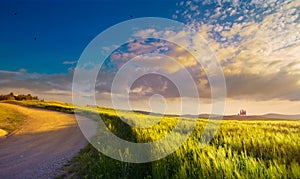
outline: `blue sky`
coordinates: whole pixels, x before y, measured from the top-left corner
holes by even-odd
[[[187,80],[180,75],[184,68],[188,70],[197,84],[197,88],[203,103],[200,113],[210,113],[210,85],[206,75],[189,53],[171,43],[161,41],[141,39],[148,35],[160,37],[168,41],[174,39],[193,42],[200,36],[220,64],[226,81],[227,95],[225,114],[234,114],[243,108],[248,110],[248,114],[261,114],[273,112],[291,114],[299,113],[300,103],[300,2],[295,0],[249,0],[245,1],[233,0],[139,0],[125,1],[117,0],[87,1],[18,1],[0,1],[0,58],[1,62],[0,71],[0,93],[31,93],[45,99],[51,99],[72,102],[72,87],[73,73],[78,60],[86,46],[99,34],[107,28],[130,19],[145,17],[161,17],[179,21],[183,23],[193,31],[193,35],[187,35],[185,31],[173,31],[169,29],[162,31],[150,28],[131,33],[142,40],[130,42],[113,52],[104,65],[109,68],[99,73],[104,76],[97,81],[96,88],[97,98],[102,100],[98,105],[111,107],[111,86],[117,71],[134,57],[141,54],[160,51],[167,55],[172,57],[184,67],[183,69],[167,61],[157,58],[134,60],[133,70],[142,69],[137,67],[146,62],[149,68],[158,63],[164,72],[175,77],[184,84]],[[176,113],[178,109],[178,91],[172,82],[160,76],[149,75],[139,79],[130,87],[122,86],[132,97],[132,103],[138,110],[149,110],[148,100],[155,94],[163,95],[169,105],[168,113]],[[194,43],[189,48],[202,48],[200,43]],[[197,101],[191,98],[189,105],[197,105]],[[132,74],[123,75],[124,79],[130,79]],[[115,44],[111,44],[107,49],[113,48]],[[205,56],[205,51],[197,51]],[[181,39],[183,35],[190,39]]]
[[[69,67],[63,64],[64,61],[76,61],[89,42],[98,34],[109,27],[120,22],[134,18],[152,16],[171,18],[176,5],[173,0],[167,0],[126,1],[121,0],[117,1],[104,0],[104,1],[48,1],[1,1],[0,10],[1,27],[0,32],[0,58],[2,62],[0,69],[3,70],[17,71],[21,69],[25,69],[29,72],[44,73],[50,74],[55,73],[66,73]]]

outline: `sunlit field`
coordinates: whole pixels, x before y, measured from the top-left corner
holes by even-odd
[[[299,134],[300,130],[300,125],[299,121],[271,121],[267,122],[261,121],[223,121],[221,126],[214,138],[209,145],[202,149],[199,148],[199,143],[201,136],[201,132],[205,125],[205,121],[200,119],[194,133],[191,137],[181,148],[171,155],[166,158],[152,164],[152,174],[154,178],[197,178],[201,177],[208,178],[273,178],[287,177],[288,178],[299,178],[300,174],[299,166],[300,158],[299,150],[300,146]],[[147,130],[136,130],[137,136],[143,139],[149,136]],[[149,131],[156,137],[157,130]]]
[[[207,146],[200,148],[200,143],[203,130],[207,123],[208,119],[197,119],[197,125],[187,141],[177,150],[173,153],[165,158],[153,162],[141,164],[135,164],[117,161],[102,154],[90,145],[83,149],[69,164],[64,167],[65,173],[58,177],[62,178],[66,177],[79,178],[85,177],[90,178],[300,178],[300,121],[294,120],[249,120],[223,120],[219,128],[214,137]],[[126,140],[134,142],[148,142],[157,140],[167,135],[176,125],[179,120],[186,120],[185,126],[181,126],[180,130],[172,130],[180,136],[186,132],[192,120],[187,118],[182,119],[172,116],[166,116],[162,118],[158,116],[149,116],[144,114],[125,111],[118,111],[118,114],[125,118],[130,122],[138,125],[142,122],[145,126],[149,121],[149,127],[140,128],[131,126],[125,123],[117,117],[115,111],[107,108],[83,107],[76,106],[82,111],[81,115],[86,115],[95,119],[99,113],[108,128],[118,136]],[[74,106],[62,103],[30,102],[16,102],[19,104],[33,107],[37,107],[71,113],[74,113]],[[127,151],[119,151],[120,155],[124,155]],[[153,125],[152,121],[159,122]]]
[[[11,109],[7,108],[3,106],[0,106],[0,130],[8,134],[19,128],[22,124],[23,121],[24,123],[25,116]],[[1,138],[1,134],[0,136]]]

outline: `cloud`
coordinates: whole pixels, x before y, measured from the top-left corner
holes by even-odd
[[[21,68],[20,70],[19,68],[19,72],[23,73],[27,72],[27,69],[23,68]]]
[[[300,101],[299,93],[300,89],[300,65],[299,61],[300,53],[300,14],[300,4],[296,2],[284,1],[273,2],[269,1],[236,2],[214,1],[201,1],[193,0],[188,2],[182,1],[178,3],[178,8],[175,12],[174,17],[181,19],[192,29],[194,34],[184,30],[175,32],[171,29],[159,31],[151,28],[132,32],[132,36],[141,38],[140,40],[131,41],[120,47],[112,46],[101,49],[107,51],[117,48],[105,62],[99,73],[95,84],[97,99],[109,101],[112,92],[111,88],[113,81],[119,70],[126,66],[130,73],[126,73],[121,76],[124,82],[120,84],[119,90],[115,91],[116,95],[124,97],[125,93],[129,93],[132,99],[137,102],[144,100],[155,94],[160,94],[170,101],[175,101],[179,99],[180,95],[174,81],[162,76],[152,74],[143,76],[135,81],[131,87],[125,83],[133,79],[133,73],[142,74],[146,72],[155,72],[173,77],[183,86],[188,93],[192,92],[188,77],[184,75],[184,69],[189,73],[196,84],[200,97],[208,100],[211,96],[211,91],[209,81],[205,72],[209,72],[210,59],[201,61],[203,66],[185,49],[170,42],[175,41],[189,48],[193,53],[203,57],[214,54],[222,67],[225,76],[229,98],[235,100],[249,99],[259,101],[277,100],[290,101]],[[33,73],[29,73],[24,70],[18,72],[0,71],[1,84],[0,90],[17,89],[27,90],[46,96],[55,96],[59,98],[65,96],[71,98],[72,76],[74,69],[79,71],[84,69],[69,67],[70,74],[54,74],[50,75]],[[86,79],[82,85],[84,95],[87,99],[93,96],[89,93],[94,86],[89,84],[95,83],[90,78],[93,73],[98,73],[94,67],[88,71],[81,79]],[[63,64],[70,65],[75,65],[78,61],[64,61]],[[143,38],[150,36],[157,38],[165,39],[167,41]],[[194,51],[195,47],[200,50]],[[195,96],[184,96],[190,98]],[[209,47],[212,51],[208,51]]]
[[[132,85],[129,93],[137,99],[138,98],[145,97],[149,97],[155,94],[160,94],[165,97],[169,98],[170,97],[179,97],[178,91],[175,85],[168,79],[167,78],[160,75],[154,74],[147,74],[136,80],[133,85]]]
[[[226,77],[228,93],[228,96],[233,99],[237,99],[241,98],[255,100],[259,101],[260,100],[266,100],[275,99],[295,101],[300,101],[300,96],[299,92],[300,90],[300,86],[297,82],[300,77],[300,75],[289,76],[284,69],[278,73],[274,74],[269,74],[262,76],[258,74],[256,75],[231,75]]]
[[[198,38],[193,38],[189,31],[183,30],[179,32],[176,32],[169,29],[165,31],[156,31],[153,29],[145,29],[140,31],[136,31],[133,35],[142,39],[139,40],[131,41],[113,52],[104,64],[104,69],[111,69],[109,70],[100,72],[97,88],[98,93],[110,93],[112,83],[118,71],[125,67],[129,69],[127,73],[122,74],[123,82],[133,78],[133,74],[151,73],[156,72],[160,74],[164,74],[175,79],[180,82],[190,96],[186,95],[189,97],[193,96],[192,92],[193,88],[188,81],[194,81],[199,89],[200,96],[206,98],[210,98],[210,90],[208,82],[201,64],[196,60],[192,54],[182,47],[183,46],[191,48],[191,44],[196,44],[200,45],[199,54],[205,57],[207,55],[212,56],[205,50],[205,40]],[[161,81],[152,75],[143,78],[147,79],[146,82],[152,81],[153,87],[143,81],[138,81],[132,89],[125,83],[118,87],[118,95],[124,94],[130,91],[131,95],[138,96],[136,99],[141,99],[142,96],[147,97],[157,93],[164,95],[169,99],[178,98],[178,91],[173,88],[167,80],[162,80],[162,83],[155,83],[156,80]],[[167,40],[156,40],[142,38],[145,36],[147,37],[151,35]],[[190,75],[192,79],[187,76],[184,71],[187,71]],[[172,41],[179,42],[179,44],[172,43]],[[138,90],[140,94],[136,94]],[[155,78],[152,80],[150,77]],[[201,48],[201,44],[204,48]],[[189,49],[193,51],[195,49]]]
[[[1,80],[0,93],[7,93],[12,91],[20,94],[25,93],[25,94],[30,93],[34,95],[38,95],[41,98],[55,99],[59,100],[59,99],[71,102],[71,96],[72,78],[72,74],[42,74],[22,72],[6,71],[0,71],[0,78],[6,80]]]
[[[77,59],[76,61],[63,61],[62,64],[67,65],[73,65],[77,63]]]
[[[222,66],[227,83],[228,95],[231,98],[252,98],[258,100],[285,99],[290,100],[299,100],[299,81],[300,67],[299,63],[300,51],[300,31],[298,30],[300,26],[300,4],[292,1],[280,1],[276,2],[270,1],[258,1],[233,3],[228,1],[226,7],[223,3],[219,3],[212,1],[203,1],[202,5],[202,9],[206,9],[202,16],[193,16],[189,19],[186,14],[179,15],[184,12],[180,8],[177,12],[178,18],[183,18],[188,25],[196,29],[201,36],[206,39]],[[190,8],[187,13],[193,14],[194,8]],[[190,3],[194,6],[199,3],[195,0]],[[208,3],[211,7],[215,4],[214,8],[208,8]]]
[[[202,39],[198,39],[185,31],[176,32],[169,29],[165,31],[156,31],[152,28],[134,32],[133,36],[142,37],[150,35],[172,41],[178,41],[192,49],[196,46],[201,49],[198,53],[203,56],[207,56],[207,48],[203,48],[204,41],[208,43],[222,66],[226,80],[229,98],[236,99],[270,100],[275,99],[295,101],[300,100],[298,93],[300,89],[299,62],[299,32],[295,30],[299,25],[297,13],[293,8],[284,7],[287,11],[263,14],[252,10],[233,8],[229,11],[221,7],[213,10],[214,15],[202,22],[191,20],[189,24]],[[155,71],[170,75],[177,79],[188,91],[193,89],[189,87],[188,78],[182,74],[182,70],[187,70],[195,82],[201,98],[210,99],[211,95],[210,85],[204,70],[191,54],[181,47],[166,41],[149,39],[141,39],[136,41],[132,41],[114,51],[106,61],[98,76],[96,83],[97,100],[110,100],[111,86],[118,71],[131,60],[129,67],[132,71],[124,75],[124,79],[132,79],[132,73],[140,71],[148,72],[150,67]],[[15,89],[29,89],[44,95],[70,96],[72,81],[72,73],[47,75],[22,72],[26,75],[16,72],[2,72],[0,74],[5,80],[1,81],[1,85]],[[180,95],[177,88],[172,81],[156,75],[147,75],[137,80],[130,88],[122,83],[118,95],[124,95],[124,91],[128,92],[134,101],[144,100],[155,94],[160,94],[169,100],[179,99]],[[196,7],[192,1],[188,6],[192,12],[178,11],[177,15],[184,14],[185,18],[194,18],[199,15],[187,17],[187,13],[196,12],[200,7],[199,3]],[[179,65],[163,57],[157,54],[165,55],[173,58]],[[74,65],[77,61],[66,61],[62,64]],[[87,93],[93,86],[83,85]],[[209,16],[210,12],[202,12],[202,16]],[[91,95],[86,93],[85,97],[90,99]],[[283,26],[278,22],[286,20]],[[93,81],[87,80],[86,85]],[[261,17],[255,17],[258,13]],[[96,73],[92,69],[90,73]],[[232,18],[230,22],[227,17]],[[86,79],[90,79],[88,74]],[[71,68],[71,72],[75,69]]]

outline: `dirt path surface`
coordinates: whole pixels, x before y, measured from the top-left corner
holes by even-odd
[[[53,178],[62,172],[61,167],[84,147],[87,143],[78,126],[74,115],[39,109],[28,108],[10,104],[5,104],[1,103],[0,106],[12,108],[21,113],[27,116],[27,118],[21,129],[5,139],[0,141],[0,178],[20,178],[24,179],[29,178]]]

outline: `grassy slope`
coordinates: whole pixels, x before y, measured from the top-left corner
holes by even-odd
[[[10,133],[19,128],[22,123],[25,119],[25,116],[19,113],[18,113],[12,109],[5,107],[1,105],[0,106],[0,129],[1,129],[9,133]]]
[[[300,178],[300,121],[269,121],[239,121],[229,120],[223,121],[216,135],[209,145],[202,149],[198,147],[200,139],[207,120],[203,119],[199,119],[195,130],[190,139],[181,146],[178,150],[167,157],[154,162],[143,164],[131,164],[118,161],[105,156],[89,145],[80,152],[72,161],[67,168],[67,173],[61,177],[84,178],[226,178]],[[81,108],[83,114],[87,114],[91,116],[95,115],[97,111],[101,114],[104,121],[113,131],[116,135],[121,136],[127,140],[135,142],[147,142],[156,140],[166,135],[176,125],[177,119],[170,117],[164,118],[160,123],[149,128],[133,128],[119,120],[114,111],[106,108]],[[74,112],[72,106],[65,104],[22,102],[25,105],[36,106],[48,109],[69,112]],[[143,122],[156,117],[149,117],[145,115],[140,115],[135,117],[129,112],[121,111],[122,116],[136,123]],[[178,135],[185,132],[185,128],[189,126],[184,126],[181,131],[177,131]]]
[[[203,149],[199,148],[199,140],[201,136],[203,127],[205,126],[206,120],[199,120],[198,124],[195,131],[189,140],[182,145],[178,150],[167,157],[154,162],[139,165],[120,162],[109,158],[98,152],[94,148],[90,146],[80,153],[73,161],[75,163],[68,172],[75,173],[77,177],[98,178],[197,178],[300,178],[300,121],[224,121],[213,140]],[[151,128],[145,129],[141,129],[133,128],[132,130],[137,141],[142,142],[153,141],[165,135],[172,127],[171,127],[177,120],[169,119],[169,123],[162,122],[162,125],[157,125]],[[121,134],[124,129],[117,119],[113,122],[113,126],[119,126],[116,130]]]
[[[237,121],[233,120],[223,121],[219,129],[214,138],[206,148],[199,148],[199,142],[207,120],[203,119],[199,119],[195,130],[190,139],[175,152],[163,159],[153,162],[139,165],[120,162],[106,157],[90,146],[87,151],[80,153],[75,160],[77,163],[77,170],[72,170],[79,176],[84,176],[88,178],[187,178],[281,178],[300,178],[300,121],[289,121],[285,120],[267,121],[262,120],[258,121]],[[166,135],[177,124],[177,119],[173,117],[164,117],[160,123],[149,128],[132,128],[123,123],[115,117],[111,116],[107,116],[110,120],[106,122],[112,125],[116,132],[122,136],[129,136],[124,131],[131,129],[135,137],[138,142],[145,142],[154,141]],[[136,123],[140,120],[144,122],[144,118],[151,118],[140,115],[136,118],[127,114],[125,116]],[[177,131],[180,136],[188,127],[188,123],[187,126],[182,126],[182,131]],[[88,163],[91,159],[94,162]]]

